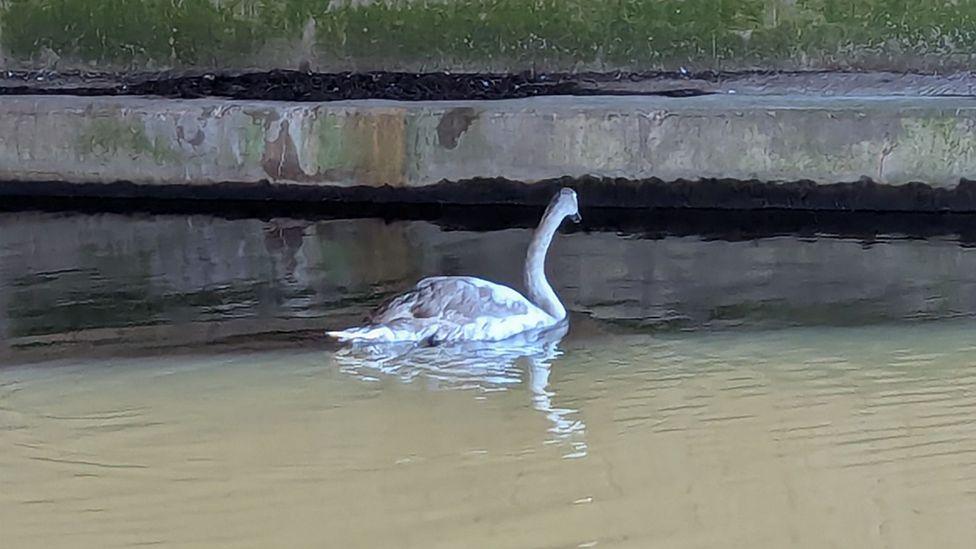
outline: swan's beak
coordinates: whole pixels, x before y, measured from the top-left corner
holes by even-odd
[[[571,220],[575,223],[578,224],[582,221],[581,215],[577,212],[571,216]]]

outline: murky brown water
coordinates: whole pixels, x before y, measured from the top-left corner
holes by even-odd
[[[976,251],[948,241],[798,239],[785,237],[742,242],[680,238],[645,240],[600,233],[558,236],[552,273],[574,314],[571,332],[562,339],[484,348],[378,352],[337,350],[314,339],[263,347],[254,343],[270,331],[313,328],[330,323],[336,310],[354,313],[418,276],[433,272],[466,272],[514,283],[526,231],[444,232],[427,223],[317,222],[7,214],[0,221],[0,428],[0,547],[112,547],[156,544],[167,547],[972,547],[976,536],[976,319]]]

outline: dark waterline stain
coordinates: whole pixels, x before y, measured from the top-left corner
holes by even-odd
[[[428,221],[446,230],[486,231],[534,227],[555,184],[539,189],[513,183],[500,187],[496,194],[481,192],[480,197],[463,190],[454,195],[456,184],[442,184],[443,195],[438,196],[438,189],[406,193],[393,189],[353,188],[348,197],[300,199],[296,196],[279,199],[262,198],[266,186],[216,186],[211,190],[189,189],[178,186],[145,187],[122,183],[90,185],[55,183],[31,187],[30,193],[20,194],[21,185],[0,183],[0,212],[42,211],[46,212],[140,214],[205,215],[228,219],[259,219],[288,218],[312,221],[321,220],[375,218],[390,222],[400,220]],[[743,240],[775,236],[828,236],[867,239],[882,237],[918,238],[951,237],[966,245],[976,243],[976,213],[944,211],[823,210],[777,207],[742,209],[658,205],[652,196],[644,207],[593,206],[588,197],[600,202],[598,192],[567,180],[566,184],[579,188],[584,222],[563,229],[568,232],[582,231],[617,232],[644,238],[661,238],[669,236],[699,236],[710,239]],[[450,197],[454,202],[437,200]]]
[[[309,203],[319,205],[329,202],[344,204],[362,203],[428,205],[545,205],[557,190],[566,186],[577,190],[583,207],[712,209],[727,210],[769,210],[859,212],[935,212],[976,213],[976,181],[962,179],[954,188],[939,187],[919,182],[900,185],[879,184],[865,177],[858,181],[823,184],[808,180],[781,182],[733,179],[663,180],[657,178],[637,179],[584,176],[553,178],[530,183],[501,178],[477,178],[406,187],[399,185],[361,185],[348,187],[332,185],[302,185],[269,182],[226,182],[203,185],[179,184],[140,184],[124,181],[92,183],[65,181],[0,181],[0,198],[7,200],[14,197],[46,197],[205,200]]]

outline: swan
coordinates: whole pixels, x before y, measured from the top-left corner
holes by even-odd
[[[548,281],[545,272],[545,259],[550,244],[562,221],[567,217],[578,223],[580,219],[577,196],[573,189],[563,188],[551,200],[529,245],[524,268],[524,280],[528,298],[511,288],[475,277],[463,276],[440,276],[422,279],[410,290],[389,300],[369,315],[366,325],[326,333],[341,342],[386,343],[424,343],[432,345],[451,342],[478,341],[501,341],[521,333],[548,329],[565,322],[567,313]]]

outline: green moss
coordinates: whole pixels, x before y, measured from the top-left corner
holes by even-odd
[[[345,125],[343,119],[333,113],[322,113],[314,121],[315,126],[312,134],[317,136],[317,144],[316,165],[319,170],[349,169],[353,167],[348,164],[349,152],[348,147],[344,142],[344,133]]]
[[[911,163],[914,170],[930,173],[938,173],[948,171],[958,173],[960,169],[946,163],[958,163],[964,166],[976,156],[976,142],[969,122],[948,114],[941,118],[905,118],[901,120],[903,135],[897,146],[907,148],[908,152],[903,153],[904,161]]]
[[[241,141],[241,150],[243,154],[243,159],[248,162],[258,162],[262,158],[265,147],[265,131],[264,122],[260,116],[256,114],[252,114],[250,123],[244,126],[242,130],[238,135]]]
[[[106,64],[153,64],[163,66],[215,66],[263,64],[262,58],[272,44],[298,44],[308,20],[316,21],[316,60],[331,68],[375,67],[404,68],[496,67],[554,69],[602,66],[640,68],[731,68],[761,64],[787,65],[799,67],[893,63],[902,59],[925,58],[936,64],[951,61],[951,55],[976,53],[976,3],[951,0],[916,2],[902,0],[510,0],[375,3],[361,7],[343,3],[330,9],[328,0],[98,0],[8,0],[1,16],[3,48],[18,59],[29,59],[48,49],[67,59]]]
[[[120,121],[113,119],[96,119],[79,138],[78,146],[80,151],[86,154],[96,156],[113,156],[121,152],[127,152],[134,155],[142,155],[151,157],[158,164],[165,164],[179,160],[179,154],[163,141],[159,139],[150,139],[142,125],[136,122]]]

